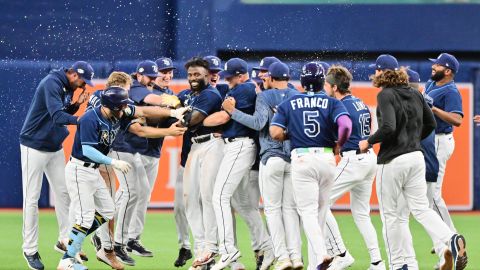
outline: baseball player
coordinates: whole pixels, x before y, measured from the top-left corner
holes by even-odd
[[[430,205],[440,216],[447,224],[451,230],[456,231],[446,205],[442,197],[442,186],[446,168],[446,164],[454,151],[455,143],[453,135],[453,126],[458,127],[461,125],[463,117],[462,102],[461,96],[454,82],[454,78],[459,69],[459,63],[455,57],[447,53],[442,53],[435,59],[429,59],[433,62],[431,80],[426,83],[425,90],[425,98],[429,103],[433,103],[432,108],[437,126],[435,130],[435,141],[437,157],[439,162],[439,171],[437,180],[434,182],[428,182],[428,192]],[[442,243],[438,240],[434,242],[434,247],[437,254],[442,247]]]
[[[214,264],[214,255],[218,252],[217,245],[217,227],[212,202],[212,196],[214,183],[223,154],[223,142],[218,127],[207,127],[202,124],[207,116],[220,110],[222,98],[218,90],[209,84],[209,63],[201,58],[194,57],[185,64],[191,89],[184,91],[183,106],[191,106],[192,111],[185,116],[184,125],[188,127],[187,133],[192,142],[191,148],[185,166],[183,181],[183,190],[186,215],[194,240],[194,249],[195,259],[192,265],[192,269],[199,269],[204,265]]]
[[[372,185],[376,171],[376,155],[371,149],[364,153],[359,152],[358,141],[369,138],[371,126],[371,114],[368,108],[361,99],[353,96],[349,88],[353,77],[348,70],[342,66],[332,66],[328,71],[325,80],[325,92],[330,96],[334,97],[342,102],[346,108],[352,121],[352,131],[350,137],[340,150],[341,159],[336,168],[334,182],[330,198],[330,206],[346,193],[350,192],[352,215],[357,226],[362,235],[370,255],[370,270],[386,270],[385,265],[381,258],[376,231],[370,219],[370,201]],[[353,264],[354,259],[346,249],[344,244],[336,221],[331,211],[328,209],[326,223],[326,242],[329,253],[334,259],[329,269],[334,270],[345,269]]]
[[[360,151],[365,151],[375,143],[381,143],[377,161],[378,167],[376,180],[381,218],[384,226],[383,232],[389,260],[389,269],[409,269],[405,257],[406,252],[403,245],[411,235],[407,235],[399,229],[400,221],[398,217],[399,197],[403,196],[411,212],[416,220],[422,224],[432,239],[441,239],[443,245],[440,269],[464,269],[467,263],[466,244],[464,237],[453,232],[432,209],[428,208],[427,189],[425,178],[425,168],[424,157],[421,151],[420,140],[426,138],[434,129],[436,125],[431,111],[420,93],[408,86],[408,76],[404,69],[382,69],[382,63],[390,66],[398,62],[392,55],[383,55],[377,58],[376,69],[373,79],[374,86],[383,88],[377,96],[377,114],[379,121],[379,129],[367,139],[359,142]]]
[[[252,116],[235,108],[235,98],[229,98],[224,101],[222,106],[225,111],[232,115],[232,119],[252,129],[260,131],[260,155],[261,159],[260,172],[260,185],[269,229],[273,245],[275,258],[277,259],[274,269],[303,269],[303,264],[301,256],[301,244],[299,219],[291,190],[290,159],[289,146],[288,142],[282,143],[273,140],[268,132],[269,124],[278,105],[284,100],[298,93],[297,91],[288,87],[289,73],[288,66],[280,62],[275,62],[269,66],[269,72],[263,75],[263,85],[266,89],[257,95],[255,112]]]
[[[333,147],[341,147],[347,140],[351,131],[352,123],[342,102],[328,96],[317,88],[310,87],[305,85],[306,93],[300,93],[288,99],[280,104],[270,126],[270,134],[274,140],[284,141],[288,137],[291,143],[292,177],[293,194],[311,250],[308,260],[319,270],[327,269],[333,259],[328,255],[324,239],[325,216],[329,206],[330,191],[333,184],[335,161]],[[302,68],[301,77],[316,75],[311,72],[319,72],[319,69],[313,69],[307,65]]]
[[[151,187],[150,182],[153,182],[156,177],[160,152],[161,139],[150,139],[143,136],[137,136],[135,133],[130,132],[126,133],[120,133],[113,146],[114,151],[110,154],[112,157],[126,161],[133,165],[132,170],[127,174],[118,173],[120,185],[119,190],[116,194],[117,214],[117,221],[115,233],[115,251],[119,260],[128,265],[135,265],[135,260],[122,250],[125,245],[127,250],[136,255],[147,257],[152,257],[153,253],[144,247],[141,243],[139,238],[139,234],[143,229],[145,214],[145,210],[137,210],[145,208],[149,200]],[[129,92],[130,97],[138,106],[151,105],[164,105],[164,101],[162,97],[157,91],[153,89],[155,79],[159,76],[157,63],[147,60],[141,62],[137,67],[134,81]],[[153,128],[158,127],[158,121],[150,121],[147,118],[147,125]]]
[[[23,225],[22,229],[23,243],[23,255],[27,262],[30,269],[45,269],[38,251],[38,200],[40,195],[44,172],[55,196],[55,210],[59,227],[59,234],[58,241],[54,248],[61,251],[65,248],[68,237],[69,223],[69,210],[70,200],[65,182],[65,169],[63,165],[65,160],[62,144],[69,133],[65,125],[77,125],[77,117],[73,115],[87,98],[86,94],[82,94],[76,102],[72,102],[74,91],[79,88],[85,89],[85,84],[93,85],[91,81],[94,74],[93,68],[87,62],[79,61],[74,63],[72,67],[53,70],[41,81],[37,87],[20,134],[20,142],[22,173],[23,199]]]

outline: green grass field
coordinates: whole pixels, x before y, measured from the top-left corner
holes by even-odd
[[[134,257],[138,265],[128,268],[141,270],[152,269],[176,269],[173,264],[178,251],[175,227],[172,213],[152,212],[148,214],[146,227],[142,239],[143,243],[154,251],[154,258]],[[0,213],[0,269],[28,269],[21,250],[22,240],[21,230],[22,226],[22,216],[21,211],[5,211]],[[335,213],[347,246],[356,261],[351,270],[364,270],[368,268],[369,257],[361,236],[355,226],[351,215],[345,212]],[[53,250],[53,246],[56,242],[57,234],[57,225],[54,212],[49,210],[43,210],[40,216],[40,229],[39,250],[45,265],[45,269],[55,269],[61,255]],[[480,234],[479,230],[480,214],[454,214],[453,218],[456,226],[466,237],[469,256],[469,265],[467,269],[480,269],[480,258],[476,257],[480,252]],[[411,228],[420,269],[431,269],[436,261],[436,256],[429,253],[432,244],[427,234],[416,221],[411,220]],[[243,255],[241,261],[245,264],[247,269],[254,269],[254,256],[250,246],[250,238],[246,227],[239,217],[238,222],[239,243],[240,249]],[[95,258],[94,249],[89,241],[84,244],[84,248],[90,259],[86,264],[91,270],[100,269],[109,269],[109,267],[99,262]],[[381,232],[381,222],[378,214],[373,214],[372,219],[378,233]],[[383,242],[379,233],[379,239],[382,249],[382,257],[386,259]],[[304,257],[306,257],[306,242],[304,237]],[[183,269],[189,268],[187,264]]]

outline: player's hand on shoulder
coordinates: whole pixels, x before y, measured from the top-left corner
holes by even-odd
[[[168,136],[180,136],[184,134],[187,130],[187,128],[182,126],[180,121],[178,121],[174,123],[168,128]]]
[[[121,160],[113,159],[112,160],[112,164],[111,162],[112,167],[120,171],[125,174],[132,168],[131,164],[130,164],[127,162]]]

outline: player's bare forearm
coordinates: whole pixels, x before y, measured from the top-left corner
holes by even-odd
[[[170,117],[170,109],[163,108],[155,106],[136,106],[135,110],[135,114],[134,116],[135,118],[142,117],[152,119],[164,119]]]
[[[270,134],[271,137],[275,140],[279,141],[283,141],[287,139],[287,136],[284,129],[278,126],[272,125],[269,130]]]
[[[210,115],[203,121],[203,125],[209,127],[218,126],[222,125],[226,123],[230,120],[230,115],[228,115],[228,113],[224,111],[219,111],[221,112],[217,112]]]
[[[137,123],[133,124],[129,127],[129,132],[130,132],[140,137],[149,138],[159,138],[167,136],[178,136],[183,135],[183,133],[188,129],[183,127],[178,127],[177,128],[175,124],[168,128],[158,128],[147,126],[143,126]]]
[[[458,127],[461,125],[463,118],[460,114],[452,112],[447,112],[436,107],[432,107],[432,112],[438,117],[444,121],[454,126]]]

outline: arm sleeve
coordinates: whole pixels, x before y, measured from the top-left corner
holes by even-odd
[[[82,151],[84,156],[85,156],[94,162],[97,163],[110,165],[112,162],[112,158],[109,157],[103,154],[92,146],[90,145],[82,145]]]
[[[247,114],[239,110],[235,110],[232,115],[232,119],[250,128],[258,131],[265,127],[268,121],[269,107],[264,100],[263,95],[259,94],[256,100],[256,108],[254,114],[252,115]]]
[[[338,127],[338,139],[337,143],[341,146],[347,141],[351,134],[352,128],[352,122],[349,116],[347,115],[343,115],[339,116],[336,123],[337,123]]]
[[[330,119],[335,123],[337,123],[339,117],[343,115],[349,116],[349,114],[343,103],[340,101],[335,99],[334,101],[333,99],[332,113],[330,114],[332,118]]]
[[[389,95],[384,92],[380,92],[377,97],[377,105],[382,118],[382,120],[378,129],[374,134],[369,137],[368,142],[370,144],[375,144],[383,141],[390,136],[395,132],[396,126],[395,110],[392,103]]]
[[[65,112],[67,112],[67,113],[72,115],[76,113],[80,107],[80,104],[76,103],[72,103],[74,104],[70,104],[65,107]]]
[[[453,89],[448,92],[447,93],[445,97],[445,111],[448,112],[452,113],[456,113],[462,116],[463,117],[464,116],[462,106],[462,101],[461,96],[457,89]]]
[[[430,108],[427,104],[422,97],[423,107],[423,123],[421,135],[421,139],[423,139],[429,136],[436,127],[436,121],[435,121],[433,113]]]
[[[45,86],[45,98],[47,109],[55,124],[60,125],[73,125],[77,124],[77,117],[70,114],[64,111],[64,106],[61,95],[62,88],[58,85],[53,82]]]
[[[287,129],[288,121],[287,115],[288,105],[288,101],[285,101],[278,106],[277,111],[274,115],[271,125],[279,126],[280,127],[284,129]]]

